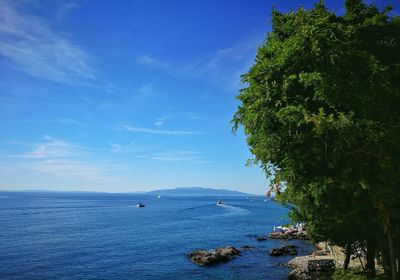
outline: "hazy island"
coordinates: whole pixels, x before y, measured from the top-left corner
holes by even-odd
[[[167,189],[163,189],[151,191],[147,192],[146,194],[154,195],[167,196],[251,196],[251,194],[241,192],[237,191],[222,189],[207,188],[199,187],[177,187],[179,188]]]

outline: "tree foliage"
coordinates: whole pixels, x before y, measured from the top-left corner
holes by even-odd
[[[398,272],[394,265],[400,254],[400,48],[400,17],[389,15],[390,7],[381,10],[360,0],[346,0],[346,13],[341,17],[329,11],[322,2],[309,11],[302,8],[284,14],[274,9],[272,16],[272,29],[262,46],[258,49],[254,65],[242,78],[244,86],[237,98],[242,102],[233,118],[234,130],[243,125],[247,138],[247,142],[255,159],[273,179],[274,186],[286,185],[280,200],[292,203],[296,206],[292,212],[292,218],[306,220],[315,239],[329,240],[340,245],[355,242],[365,242],[372,251],[378,247],[384,258],[386,271],[394,279],[398,279]]]

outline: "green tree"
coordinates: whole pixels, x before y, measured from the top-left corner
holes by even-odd
[[[383,255],[385,272],[393,279],[399,279],[399,272],[396,264],[400,254],[400,48],[400,16],[389,16],[390,6],[382,11],[372,5],[367,5],[360,0],[346,0],[346,14],[338,16],[328,10],[322,2],[307,11],[302,8],[284,14],[274,9],[272,17],[272,30],[257,53],[254,65],[242,78],[244,86],[237,98],[241,103],[233,119],[235,132],[241,124],[247,136],[247,142],[254,157],[254,161],[262,166],[267,174],[272,175],[275,185],[284,182],[285,188],[281,200],[295,204],[291,217],[306,220],[315,238],[326,239],[342,246],[357,241],[367,243],[367,255],[370,261],[368,269],[374,274],[373,259],[377,247]]]

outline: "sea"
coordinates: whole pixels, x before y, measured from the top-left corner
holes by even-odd
[[[229,197],[203,196],[163,196],[140,194],[78,193],[68,192],[0,192],[0,279],[26,279],[30,280],[45,279],[174,279],[286,279],[290,270],[285,264],[294,256],[270,257],[267,250],[292,243],[298,247],[299,254],[309,254],[314,247],[306,241],[294,240],[274,240],[256,241],[253,236],[265,236],[277,226],[288,222],[288,209],[261,196],[233,196]],[[233,246],[242,251],[241,255],[226,263],[203,267],[193,264],[185,255],[192,250],[219,248],[223,246]],[[246,251],[239,248],[245,245],[255,246],[254,250]],[[216,205],[217,199],[223,199],[225,204],[221,206]],[[140,201],[147,207],[139,208],[134,206]]]

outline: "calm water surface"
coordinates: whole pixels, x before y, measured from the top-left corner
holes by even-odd
[[[262,197],[257,197],[252,200],[245,197],[222,197],[226,204],[222,207],[216,205],[217,197],[163,197],[159,199],[155,196],[126,194],[0,192],[0,279],[194,279],[286,279],[289,269],[278,264],[289,261],[291,257],[270,257],[267,253],[269,249],[287,244],[287,241],[271,240],[259,242],[253,240],[250,236],[266,234],[275,226],[287,222],[287,210],[273,202],[265,202]],[[239,247],[245,245],[256,246],[255,251],[242,251],[241,255],[230,262],[210,267],[200,267],[191,263],[184,254],[194,249],[208,249],[229,245]],[[300,245],[299,254],[309,253],[312,249],[311,245],[302,241],[293,241],[289,243]],[[140,201],[146,204],[145,208],[131,207]]]

